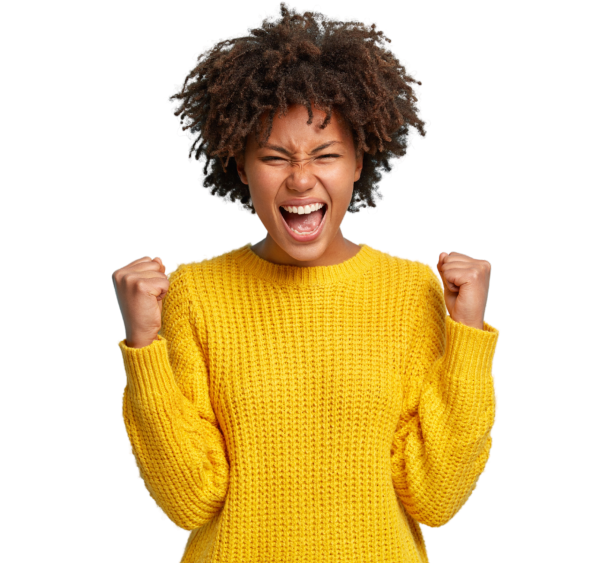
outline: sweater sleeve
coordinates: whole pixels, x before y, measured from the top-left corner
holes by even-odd
[[[495,415],[495,396],[491,368],[499,331],[485,322],[482,330],[455,321],[447,315],[442,284],[430,267],[426,266],[427,273],[419,307],[414,346],[407,360],[403,381],[402,413],[392,444],[392,479],[395,491],[409,514],[420,523],[433,527],[444,525],[457,513],[472,493],[489,457],[492,440],[490,434]]]
[[[123,357],[127,380],[123,398],[123,414],[125,425],[140,474],[151,496],[173,522],[188,531],[197,528],[211,520],[223,505],[228,487],[229,467],[225,443],[209,398],[207,361],[201,344],[202,324],[201,316],[192,306],[188,284],[189,266],[183,265],[169,275],[170,285],[163,302],[162,327],[157,340],[142,348],[127,347],[125,339],[118,343]]]

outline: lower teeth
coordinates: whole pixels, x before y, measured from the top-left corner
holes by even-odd
[[[291,230],[298,234],[303,235],[308,235],[313,233],[317,231],[315,230],[318,230],[319,227],[318,227],[312,231],[308,232],[300,232],[290,227]]]
[[[300,232],[293,228],[288,225],[288,228],[296,233],[300,235],[305,235],[303,236],[309,235],[314,233],[320,228],[321,224],[324,220],[324,216],[323,215],[321,222],[313,231],[307,232]]]

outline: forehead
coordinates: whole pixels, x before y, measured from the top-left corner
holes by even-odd
[[[271,132],[267,142],[272,144],[276,144],[299,150],[312,145],[321,144],[326,141],[336,140],[345,143],[352,143],[351,131],[345,121],[337,112],[333,111],[329,122],[325,128],[321,127],[326,117],[326,113],[312,106],[313,118],[312,123],[307,124],[309,117],[307,108],[302,105],[291,105],[286,114],[278,114],[274,117]],[[261,126],[265,126],[266,117],[265,113],[261,117]]]

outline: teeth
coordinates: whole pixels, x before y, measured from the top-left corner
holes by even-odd
[[[318,228],[312,231],[308,232],[300,232],[290,227],[291,229],[291,230],[300,235],[308,235],[314,233]]]
[[[308,214],[321,208],[325,205],[321,203],[316,203],[318,204],[313,204],[299,207],[293,206],[282,206],[285,210],[291,213],[304,214]]]

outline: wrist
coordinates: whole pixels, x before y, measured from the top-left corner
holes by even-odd
[[[142,348],[147,346],[151,344],[158,339],[158,335],[133,335],[131,336],[126,336],[125,345],[131,348]]]
[[[459,318],[455,318],[450,315],[453,321],[458,322],[458,323],[478,329],[482,330],[484,329],[483,320],[472,320]]]

